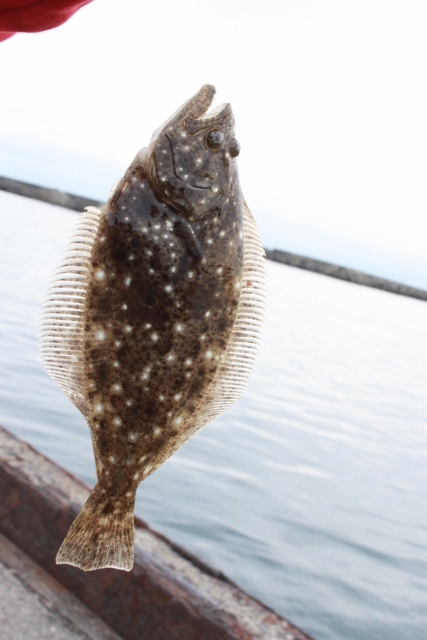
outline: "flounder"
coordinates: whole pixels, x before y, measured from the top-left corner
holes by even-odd
[[[104,209],[88,207],[82,215],[48,291],[42,316],[40,348],[44,368],[82,412],[90,428],[96,465],[97,483],[69,531],[57,555],[57,563],[67,563],[88,570],[109,567],[130,570],[133,565],[133,513],[137,485],[178,449],[189,437],[232,405],[243,392],[256,355],[265,307],[265,274],[264,253],[253,218],[242,197],[236,163],[240,147],[235,137],[233,113],[228,103],[207,114],[216,89],[206,84],[155,133],[148,148],[141,149],[111,195]]]

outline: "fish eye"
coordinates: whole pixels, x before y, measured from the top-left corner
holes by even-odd
[[[215,151],[219,150],[222,146],[224,142],[224,133],[219,130],[210,130],[206,137],[206,143],[209,149]]]
[[[237,139],[233,138],[230,143],[229,148],[228,150],[231,157],[236,157],[239,155],[241,147]]]

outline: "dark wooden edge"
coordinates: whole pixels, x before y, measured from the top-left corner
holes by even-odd
[[[135,566],[131,572],[106,569],[86,573],[66,565],[56,565],[55,558],[57,551],[71,524],[89,493],[89,489],[73,476],[4,429],[0,426],[0,531],[66,587],[123,637],[130,640],[312,640],[308,635],[247,594],[222,574],[210,568],[137,519],[135,533]]]
[[[345,267],[276,249],[265,249],[267,259],[291,266],[347,281],[356,284],[375,288],[392,293],[427,301],[427,291],[412,287]],[[91,199],[63,192],[0,176],[0,190],[35,199],[81,212],[88,206],[94,206],[103,207],[104,203]]]

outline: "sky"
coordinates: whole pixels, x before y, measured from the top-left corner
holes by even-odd
[[[129,0],[96,0],[79,11],[68,23],[54,30],[36,34],[20,34],[0,44],[1,91],[0,96],[0,175],[104,200],[140,148],[147,145],[154,130],[205,83],[214,84],[218,90],[216,103],[231,102],[236,120],[236,134],[241,146],[239,169],[243,192],[256,218],[264,245],[329,261],[427,289],[427,117],[426,71],[427,63],[427,3],[423,0],[163,0],[152,2]]]

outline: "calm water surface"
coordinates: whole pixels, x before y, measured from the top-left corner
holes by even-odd
[[[427,306],[424,302],[384,293],[269,262],[270,298],[263,343],[253,377],[239,405],[198,434],[139,487],[136,511],[142,519],[223,571],[250,592],[320,640],[426,640],[427,612],[427,438],[426,415],[427,364]],[[37,328],[42,298],[76,219],[73,212],[0,192],[0,423],[88,482],[94,485],[95,471],[88,428],[80,414],[42,370],[37,353]]]

